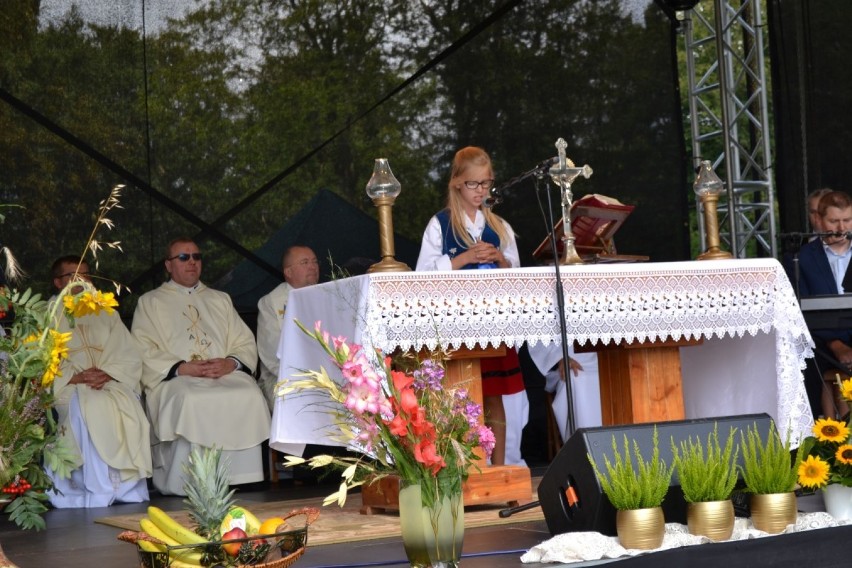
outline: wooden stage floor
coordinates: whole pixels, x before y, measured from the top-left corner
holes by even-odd
[[[80,509],[54,509],[45,514],[48,530],[37,532],[20,530],[0,513],[0,544],[9,559],[21,568],[43,568],[55,566],[65,568],[133,568],[139,566],[134,546],[116,540],[120,529],[94,522],[103,517],[144,512],[150,503],[168,510],[182,509],[182,498],[153,495],[149,504],[119,504],[106,508]],[[510,525],[476,528],[466,530],[463,563],[466,568],[507,567],[521,566],[520,557],[528,548],[550,537],[544,520]],[[401,539],[397,537],[312,547],[308,546],[307,553],[294,565],[299,568],[326,566],[407,566]],[[299,486],[291,481],[276,483],[263,482],[239,493],[240,498],[262,502],[323,497],[336,489],[336,484],[307,483]],[[352,495],[353,500],[360,499],[358,495]]]
[[[570,564],[524,564],[519,560],[524,551],[551,537],[543,520],[506,525],[474,528],[466,531],[462,568],[482,568],[588,566],[611,563],[621,568],[646,568],[673,567],[708,568],[723,565],[727,568],[762,566],[799,566],[848,567],[848,543],[852,538],[852,525],[829,529],[743,541],[695,546],[626,559]],[[10,522],[7,516],[0,514],[0,542],[7,556],[21,568],[92,568],[133,568],[139,566],[134,547],[116,539],[119,529],[94,522],[98,518],[144,512],[148,504],[118,504],[108,508],[51,510],[46,515],[48,530],[39,532],[21,531]],[[407,567],[400,537],[393,537],[312,547],[296,564],[297,568],[376,566]],[[325,496],[334,490],[334,485],[311,483],[296,486],[292,481],[256,484],[239,495],[246,500],[267,502]],[[169,510],[182,508],[181,498],[152,495],[151,503]],[[812,496],[800,499],[800,509],[806,511],[821,510],[821,498]]]

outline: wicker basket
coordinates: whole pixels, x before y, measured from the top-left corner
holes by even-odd
[[[234,568],[287,568],[295,563],[304,553],[307,547],[308,528],[320,514],[317,508],[305,508],[292,511],[281,517],[285,520],[300,516],[306,517],[304,527],[270,535],[254,535],[248,538],[223,542],[245,542],[260,538],[275,542],[262,562],[251,565],[234,565]],[[222,545],[222,541],[211,541],[211,543],[200,545],[167,546],[167,552],[149,552],[137,547],[141,568],[169,568],[172,564],[169,553],[178,550],[195,550],[212,545]],[[143,532],[126,531],[117,536],[120,540],[136,543],[140,540],[145,540],[157,543],[165,544]]]

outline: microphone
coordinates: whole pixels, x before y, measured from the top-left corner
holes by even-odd
[[[490,191],[490,197],[485,200],[484,204],[487,208],[502,202],[502,192],[520,183],[533,176],[542,176],[546,175],[550,168],[559,162],[559,157],[552,157],[541,162],[531,169],[505,182],[499,186],[493,187]]]

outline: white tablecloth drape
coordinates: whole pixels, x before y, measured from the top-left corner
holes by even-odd
[[[703,345],[681,348],[686,418],[701,418],[763,412],[772,415],[783,435],[788,430],[794,443],[809,434],[813,421],[803,383],[802,369],[813,344],[791,286],[780,264],[773,259],[737,260],[560,267],[568,340],[581,344],[614,341],[634,342],[659,339],[704,338]],[[323,351],[296,327],[295,319],[310,327],[318,320],[328,332],[381,350],[433,348],[439,345],[472,348],[478,346],[547,346],[560,340],[554,267],[479,271],[421,272],[373,274],[339,280],[293,291],[289,300],[279,348],[282,382],[301,370],[331,366]],[[331,421],[326,400],[315,394],[300,394],[276,399],[270,445],[282,452],[300,454],[306,443],[329,444]]]

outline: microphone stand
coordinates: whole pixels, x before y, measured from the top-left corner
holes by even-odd
[[[565,308],[564,291],[561,278],[560,264],[558,260],[556,237],[553,221],[553,210],[550,192],[546,190],[548,211],[545,217],[545,224],[548,231],[554,260],[556,301],[560,331],[564,375],[566,386],[567,415],[566,420],[566,439],[571,437],[575,429],[573,394],[570,374],[567,329],[567,324],[565,314]],[[500,518],[507,518],[514,514],[540,506],[541,502],[537,500],[526,504],[500,510],[498,514]],[[536,176],[536,194],[540,193],[540,181],[546,177],[545,171]],[[569,487],[568,490],[573,492],[573,488]]]
[[[573,396],[573,391],[570,374],[567,329],[567,324],[565,314],[565,308],[564,291],[562,283],[560,264],[557,260],[557,254],[555,230],[553,222],[553,211],[550,192],[547,190],[548,213],[546,222],[554,258],[555,281],[558,318],[562,348],[563,365],[566,387],[566,400],[568,407],[566,422],[566,439],[573,435],[575,428]]]
[[[504,191],[518,184],[532,176],[536,176],[537,179],[543,176],[546,171],[554,164],[558,161],[558,157],[552,157],[541,162],[533,168],[514,177],[505,182],[498,187],[492,188],[491,193],[492,197],[501,198]]]

